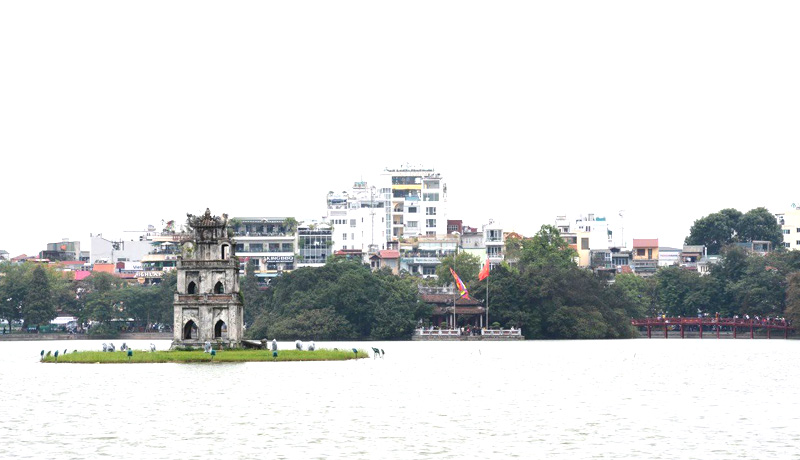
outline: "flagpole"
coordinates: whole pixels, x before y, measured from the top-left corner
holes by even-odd
[[[487,275],[486,281],[487,279],[486,294],[486,329],[490,328],[489,327],[489,315],[488,317],[489,311],[489,278]]]

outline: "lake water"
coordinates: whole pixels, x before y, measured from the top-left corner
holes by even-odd
[[[108,365],[39,364],[40,350],[101,349],[101,341],[29,342],[0,342],[0,459],[94,459],[98,458],[195,459],[435,458],[458,459],[465,457],[498,458],[783,459],[800,458],[800,340],[639,339],[611,341],[317,343],[318,347],[384,348],[385,358],[340,362],[209,364],[130,364]],[[136,349],[147,349],[150,342],[127,342]],[[160,341],[155,344],[163,350],[170,342]],[[294,343],[281,343],[281,348],[292,348]]]

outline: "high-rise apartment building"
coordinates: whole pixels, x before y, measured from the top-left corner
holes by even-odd
[[[397,168],[386,168],[382,176],[382,183],[391,190],[391,239],[412,238],[420,236],[434,236],[447,234],[446,196],[447,192],[446,186],[440,174],[431,169],[409,166]]]

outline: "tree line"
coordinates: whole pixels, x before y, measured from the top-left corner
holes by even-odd
[[[15,264],[5,263],[0,265],[0,318],[10,325],[21,321],[27,329],[47,325],[58,315],[75,316],[81,324],[94,321],[99,323],[94,332],[109,332],[107,325],[114,321],[131,322],[143,326],[155,323],[173,323],[173,296],[176,284],[176,273],[167,273],[160,284],[151,286],[132,285],[108,273],[96,272],[84,280],[75,281],[71,272],[59,271],[48,265],[32,263]]]
[[[249,266],[241,281],[241,292],[245,305],[246,337],[253,338],[269,337],[284,340],[377,340],[408,339],[416,326],[429,320],[432,307],[422,302],[417,290],[420,284],[452,285],[451,267],[467,285],[472,297],[485,302],[488,293],[490,323],[522,328],[527,339],[591,339],[635,337],[629,319],[647,316],[743,315],[800,319],[800,251],[784,251],[775,238],[781,231],[773,216],[770,222],[763,207],[746,213],[726,209],[695,221],[686,244],[704,244],[721,255],[707,277],[678,267],[662,267],[650,279],[631,274],[619,274],[612,280],[576,265],[576,254],[553,226],[545,225],[532,238],[506,241],[506,259],[513,261],[494,268],[487,279],[479,282],[480,258],[464,252],[443,259],[435,278],[426,280],[406,273],[397,276],[386,270],[373,271],[359,261],[333,257],[321,268],[301,268],[273,279],[267,288],[257,281]],[[81,322],[91,320],[106,324],[116,319],[133,319],[137,324],[172,323],[172,305],[176,282],[175,273],[167,273],[161,285],[133,286],[109,274],[96,273],[79,283],[47,266],[39,264],[1,264],[0,274],[0,317],[10,322],[24,320],[26,325],[45,325],[59,313],[77,316]],[[772,240],[777,250],[763,256],[750,253],[732,243],[746,239]]]

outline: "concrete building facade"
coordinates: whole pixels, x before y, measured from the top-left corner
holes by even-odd
[[[431,169],[420,167],[407,166],[398,168],[385,168],[381,181],[382,187],[391,189],[391,229],[390,238],[395,240],[412,238],[420,236],[433,236],[447,234],[447,212],[446,208],[447,194],[447,188],[440,174]]]
[[[387,249],[387,242],[392,231],[391,216],[391,189],[387,187],[380,188],[368,185],[366,181],[355,182],[350,190],[339,193],[329,192],[327,198],[327,210],[325,220],[332,229],[332,245],[335,250],[360,250],[365,254]]]

